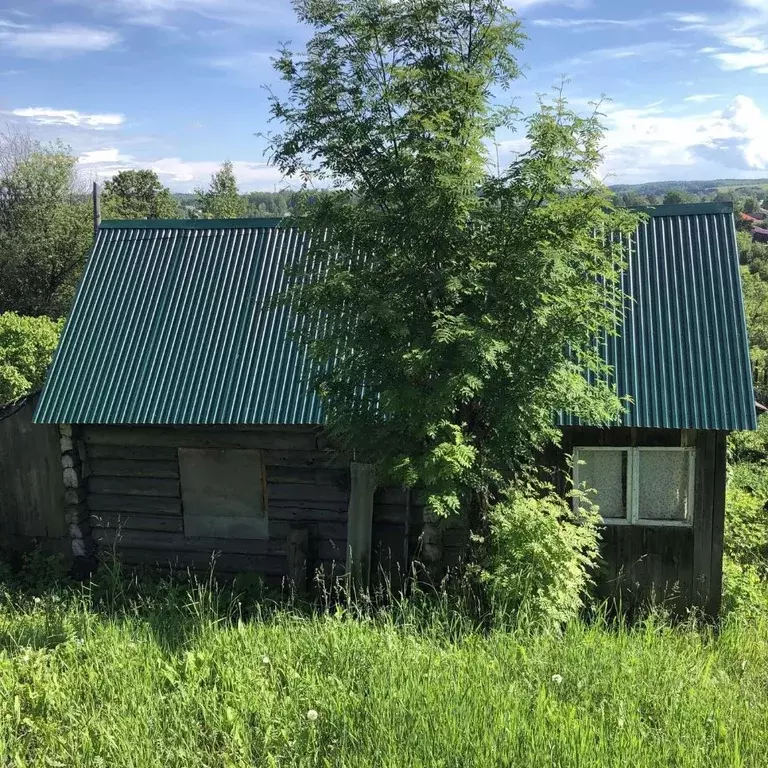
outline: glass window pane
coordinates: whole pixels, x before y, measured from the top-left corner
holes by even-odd
[[[690,464],[690,452],[685,450],[667,451],[641,450],[639,454],[639,462],[638,515],[640,520],[687,521],[691,518],[691,500],[689,496]]]
[[[626,503],[627,451],[592,450],[580,448],[578,452],[578,460],[584,464],[579,464],[578,471],[579,482],[596,491],[596,495],[590,497],[599,507],[599,514],[605,519],[627,518]]]

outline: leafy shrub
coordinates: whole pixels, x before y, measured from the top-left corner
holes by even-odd
[[[495,608],[505,614],[518,615],[544,627],[553,627],[576,616],[582,607],[586,590],[592,581],[591,572],[597,560],[599,535],[598,529],[599,519],[590,505],[576,513],[572,510],[570,502],[559,495],[551,485],[532,483],[519,488],[510,488],[504,500],[494,506],[490,513],[491,554],[489,566],[484,576]]]
[[[727,613],[736,613],[759,616],[768,614],[768,584],[762,579],[754,566],[741,564],[726,556],[723,563],[723,610]]]
[[[24,317],[12,312],[0,313],[0,404],[8,403],[42,386],[45,375],[58,341],[63,321],[53,321],[46,317]]]
[[[736,564],[753,568],[763,578],[768,578],[768,513],[765,508],[766,498],[739,487],[734,484],[727,491],[727,504],[725,542],[725,552]],[[768,475],[768,467],[763,472]]]
[[[758,420],[758,427],[756,431],[735,432],[730,435],[728,443],[728,454],[729,462],[735,466],[745,463],[757,463],[764,462],[768,456],[768,414],[762,414]]]

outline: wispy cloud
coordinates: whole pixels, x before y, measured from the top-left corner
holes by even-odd
[[[695,94],[685,98],[684,101],[688,102],[697,103],[702,103],[718,98],[722,96],[722,94]]]
[[[65,56],[106,50],[118,44],[121,40],[120,35],[113,30],[72,24],[59,24],[45,27],[10,23],[0,24],[0,46],[15,55],[33,58],[57,58]]]
[[[727,16],[709,16],[694,14],[676,15],[675,20],[683,25],[682,30],[707,35],[715,38],[721,43],[719,47],[707,46],[699,51],[710,56],[725,71],[738,71],[751,70],[761,74],[768,74],[768,46],[765,41],[768,36],[768,4],[763,0],[739,0],[740,11],[730,10]]]
[[[17,117],[26,119],[37,125],[57,125],[95,129],[115,128],[126,122],[123,114],[109,113],[95,114],[83,113],[76,110],[64,110],[45,107],[30,107],[28,108],[19,108],[11,110],[9,114]]]
[[[658,22],[658,19],[650,18],[622,19],[590,18],[566,19],[564,18],[555,17],[551,18],[544,18],[532,19],[529,23],[537,27],[568,29],[582,30],[586,31],[605,27],[626,28],[640,28]]]
[[[559,71],[567,71],[572,68],[576,68],[613,61],[628,59],[636,59],[640,61],[650,61],[670,57],[681,57],[687,53],[689,46],[675,42],[651,41],[626,46],[599,48],[579,56],[558,63],[552,67]]]
[[[282,22],[294,16],[290,3],[285,0],[109,0],[68,0],[70,2],[89,7],[99,13],[106,15],[117,15],[125,22],[138,25],[175,29],[183,16],[190,14],[200,16],[215,21],[246,26],[269,26],[271,22]]]

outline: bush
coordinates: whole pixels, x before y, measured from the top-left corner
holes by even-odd
[[[12,312],[0,313],[0,405],[10,402],[41,387],[58,341],[63,321],[56,322],[46,317],[24,317]]]
[[[726,556],[723,563],[723,611],[727,613],[734,613],[758,616],[768,614],[768,584],[762,580],[755,566],[741,564]]]
[[[551,628],[575,617],[583,606],[585,593],[592,582],[591,572],[598,558],[599,518],[590,505],[576,513],[572,510],[570,502],[562,497],[549,485],[534,483],[523,487],[509,489],[504,500],[493,507],[490,513],[490,531],[491,547],[490,562],[484,577],[495,609],[503,615],[517,615],[544,627]]]

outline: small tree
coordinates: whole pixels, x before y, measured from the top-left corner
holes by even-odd
[[[0,165],[3,173],[0,179],[0,312],[14,311],[27,315],[47,315],[57,318],[68,311],[93,235],[91,209],[77,173],[77,160],[64,145],[44,145],[17,134],[0,136]]]
[[[236,179],[231,161],[225,161],[218,172],[211,175],[211,182],[207,190],[197,189],[195,193],[202,213],[202,217],[208,219],[220,219],[237,218],[245,216],[247,208],[247,200],[239,194]]]
[[[664,195],[663,202],[666,205],[674,205],[681,204],[685,202],[685,197],[683,192],[679,190],[670,190]]]
[[[613,207],[610,192],[597,181],[602,133],[598,113],[582,117],[570,111],[561,93],[525,122],[529,148],[500,175],[489,174],[488,144],[498,126],[511,125],[516,113],[491,98],[509,88],[520,71],[511,51],[523,41],[517,20],[500,0],[294,0],[297,17],[315,31],[302,57],[283,49],[276,65],[288,87],[287,99],[273,98],[272,111],[284,131],[272,139],[273,159],[284,173],[331,184],[337,192],[303,200],[295,220],[314,234],[313,245],[297,270],[303,277],[290,297],[306,331],[303,336],[320,368],[317,380],[334,434],[352,455],[380,465],[407,485],[426,485],[431,510],[446,514],[467,508],[480,528],[511,475],[531,466],[538,448],[558,438],[553,413],[566,408],[597,423],[614,420],[621,409],[596,342],[612,329],[624,299],[617,281],[621,265],[619,234],[633,228],[637,217]]]
[[[0,313],[0,405],[10,402],[41,387],[48,367],[57,344],[63,321],[54,322],[46,317],[24,317],[12,312]]]
[[[179,205],[171,194],[170,190],[163,185],[155,172],[151,170],[128,170],[119,172],[112,179],[105,182],[102,200],[102,214],[105,219],[155,219],[174,218],[180,215]]]

